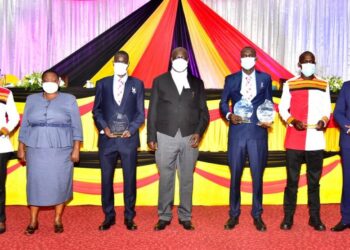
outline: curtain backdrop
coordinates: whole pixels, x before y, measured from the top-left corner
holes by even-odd
[[[149,1],[147,0],[30,0],[0,0],[0,67],[5,74],[13,74],[21,78],[26,74],[36,71],[42,71],[54,65],[102,33],[122,19]]]
[[[328,76],[333,75],[342,76],[344,80],[350,80],[350,0],[244,0],[201,0],[271,56],[288,69],[291,73],[295,74],[297,69],[298,56],[305,50],[309,50],[315,53],[316,57],[318,74],[322,76]]]
[[[348,0],[243,0],[201,0],[215,11],[291,72],[296,73],[296,65],[299,54],[305,50],[311,50],[316,54],[319,74],[323,76],[336,75],[342,76],[344,80],[350,80],[350,4]],[[148,1],[144,0],[84,0],[77,1],[69,0],[0,0],[0,67],[3,73],[13,74],[20,77],[33,71],[41,71],[54,65],[109,28]]]

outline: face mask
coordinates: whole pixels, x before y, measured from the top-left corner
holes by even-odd
[[[186,59],[179,58],[172,61],[172,67],[175,71],[181,73],[179,72],[183,72],[187,69],[188,65],[188,61],[184,60]]]
[[[248,70],[249,70],[255,66],[256,58],[254,57],[244,57],[242,58],[241,59],[241,65],[243,69]]]
[[[114,64],[114,73],[119,76],[123,76],[123,75],[127,74],[127,72],[128,64],[126,64],[121,62],[117,62],[115,63]]]
[[[58,87],[59,87],[57,83],[55,82],[43,82],[42,86],[44,91],[49,94],[50,94],[54,93],[58,91]]]
[[[305,77],[309,77],[313,75],[315,73],[316,65],[312,63],[305,63],[300,65],[303,67],[301,67],[301,71]]]

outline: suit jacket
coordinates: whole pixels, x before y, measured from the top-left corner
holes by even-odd
[[[272,100],[272,81],[270,75],[259,71],[255,70],[256,84],[256,88],[257,92],[255,97],[251,100],[254,110],[251,119],[251,123],[245,123],[234,125],[230,122],[229,133],[229,140],[234,139],[267,139],[267,129],[257,126],[258,121],[256,113],[258,106],[264,103],[265,99]],[[242,71],[229,75],[225,79],[225,84],[220,103],[220,108],[222,115],[226,117],[227,113],[229,112],[233,113],[232,109],[236,102],[240,101],[242,97],[241,92],[242,75]],[[232,107],[228,106],[231,100]]]
[[[112,116],[117,112],[127,115],[129,122],[129,130],[131,134],[131,138],[116,138],[130,147],[137,147],[140,145],[139,136],[139,128],[144,122],[145,117],[144,112],[144,87],[142,82],[138,79],[131,76],[128,76],[125,86],[123,97],[120,106],[116,102],[113,93],[113,76],[104,78],[97,82],[95,99],[92,113],[96,125],[99,131],[103,130],[104,128],[108,127],[108,123]],[[100,133],[99,140],[99,147],[104,145],[104,144],[108,139],[106,135]]]
[[[167,72],[154,79],[149,106],[147,124],[147,141],[157,142],[156,133],[157,131],[170,136],[174,137],[179,128],[183,137],[198,133],[201,137],[208,126],[209,120],[209,114],[206,102],[206,98],[203,81],[189,74],[188,75],[188,81],[191,89],[183,89],[183,90],[180,96],[179,94],[170,72]]]
[[[347,125],[350,125],[350,81],[344,83],[338,97],[334,111],[334,116],[340,128],[340,146],[343,148],[350,148],[350,135],[347,134],[348,128],[344,127]]]

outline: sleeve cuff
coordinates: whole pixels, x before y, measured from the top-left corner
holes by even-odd
[[[324,126],[326,126],[329,121],[329,118],[327,116],[323,116],[322,119],[323,123],[324,121]]]
[[[293,116],[291,116],[286,120],[288,121],[286,121],[289,126],[295,119]]]
[[[229,120],[230,120],[229,117],[232,113],[230,112],[229,111],[226,115],[226,119]]]

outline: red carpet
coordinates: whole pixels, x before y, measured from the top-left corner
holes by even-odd
[[[126,230],[123,224],[123,207],[117,207],[117,224],[108,231],[102,232],[96,230],[104,218],[100,206],[86,206],[68,207],[65,212],[64,219],[65,232],[59,236],[53,232],[53,218],[54,212],[51,208],[40,212],[40,222],[39,229],[33,236],[27,236],[23,234],[29,220],[29,213],[28,208],[21,206],[7,206],[7,232],[0,236],[0,249],[115,249],[349,249],[350,243],[350,229],[337,233],[328,230],[337,223],[340,217],[339,212],[339,205],[322,205],[322,218],[327,227],[327,232],[317,232],[307,225],[308,219],[307,206],[299,206],[295,217],[294,226],[291,231],[283,231],[278,228],[282,218],[282,206],[265,206],[263,218],[267,226],[267,232],[257,232],[254,227],[250,215],[250,206],[243,206],[239,225],[232,231],[222,230],[228,216],[228,207],[193,207],[193,221],[196,227],[195,231],[185,231],[177,222],[177,215],[173,220],[171,225],[161,232],[154,232],[153,227],[157,220],[156,207],[137,207],[137,216],[135,220],[139,227],[139,231],[131,232]]]

